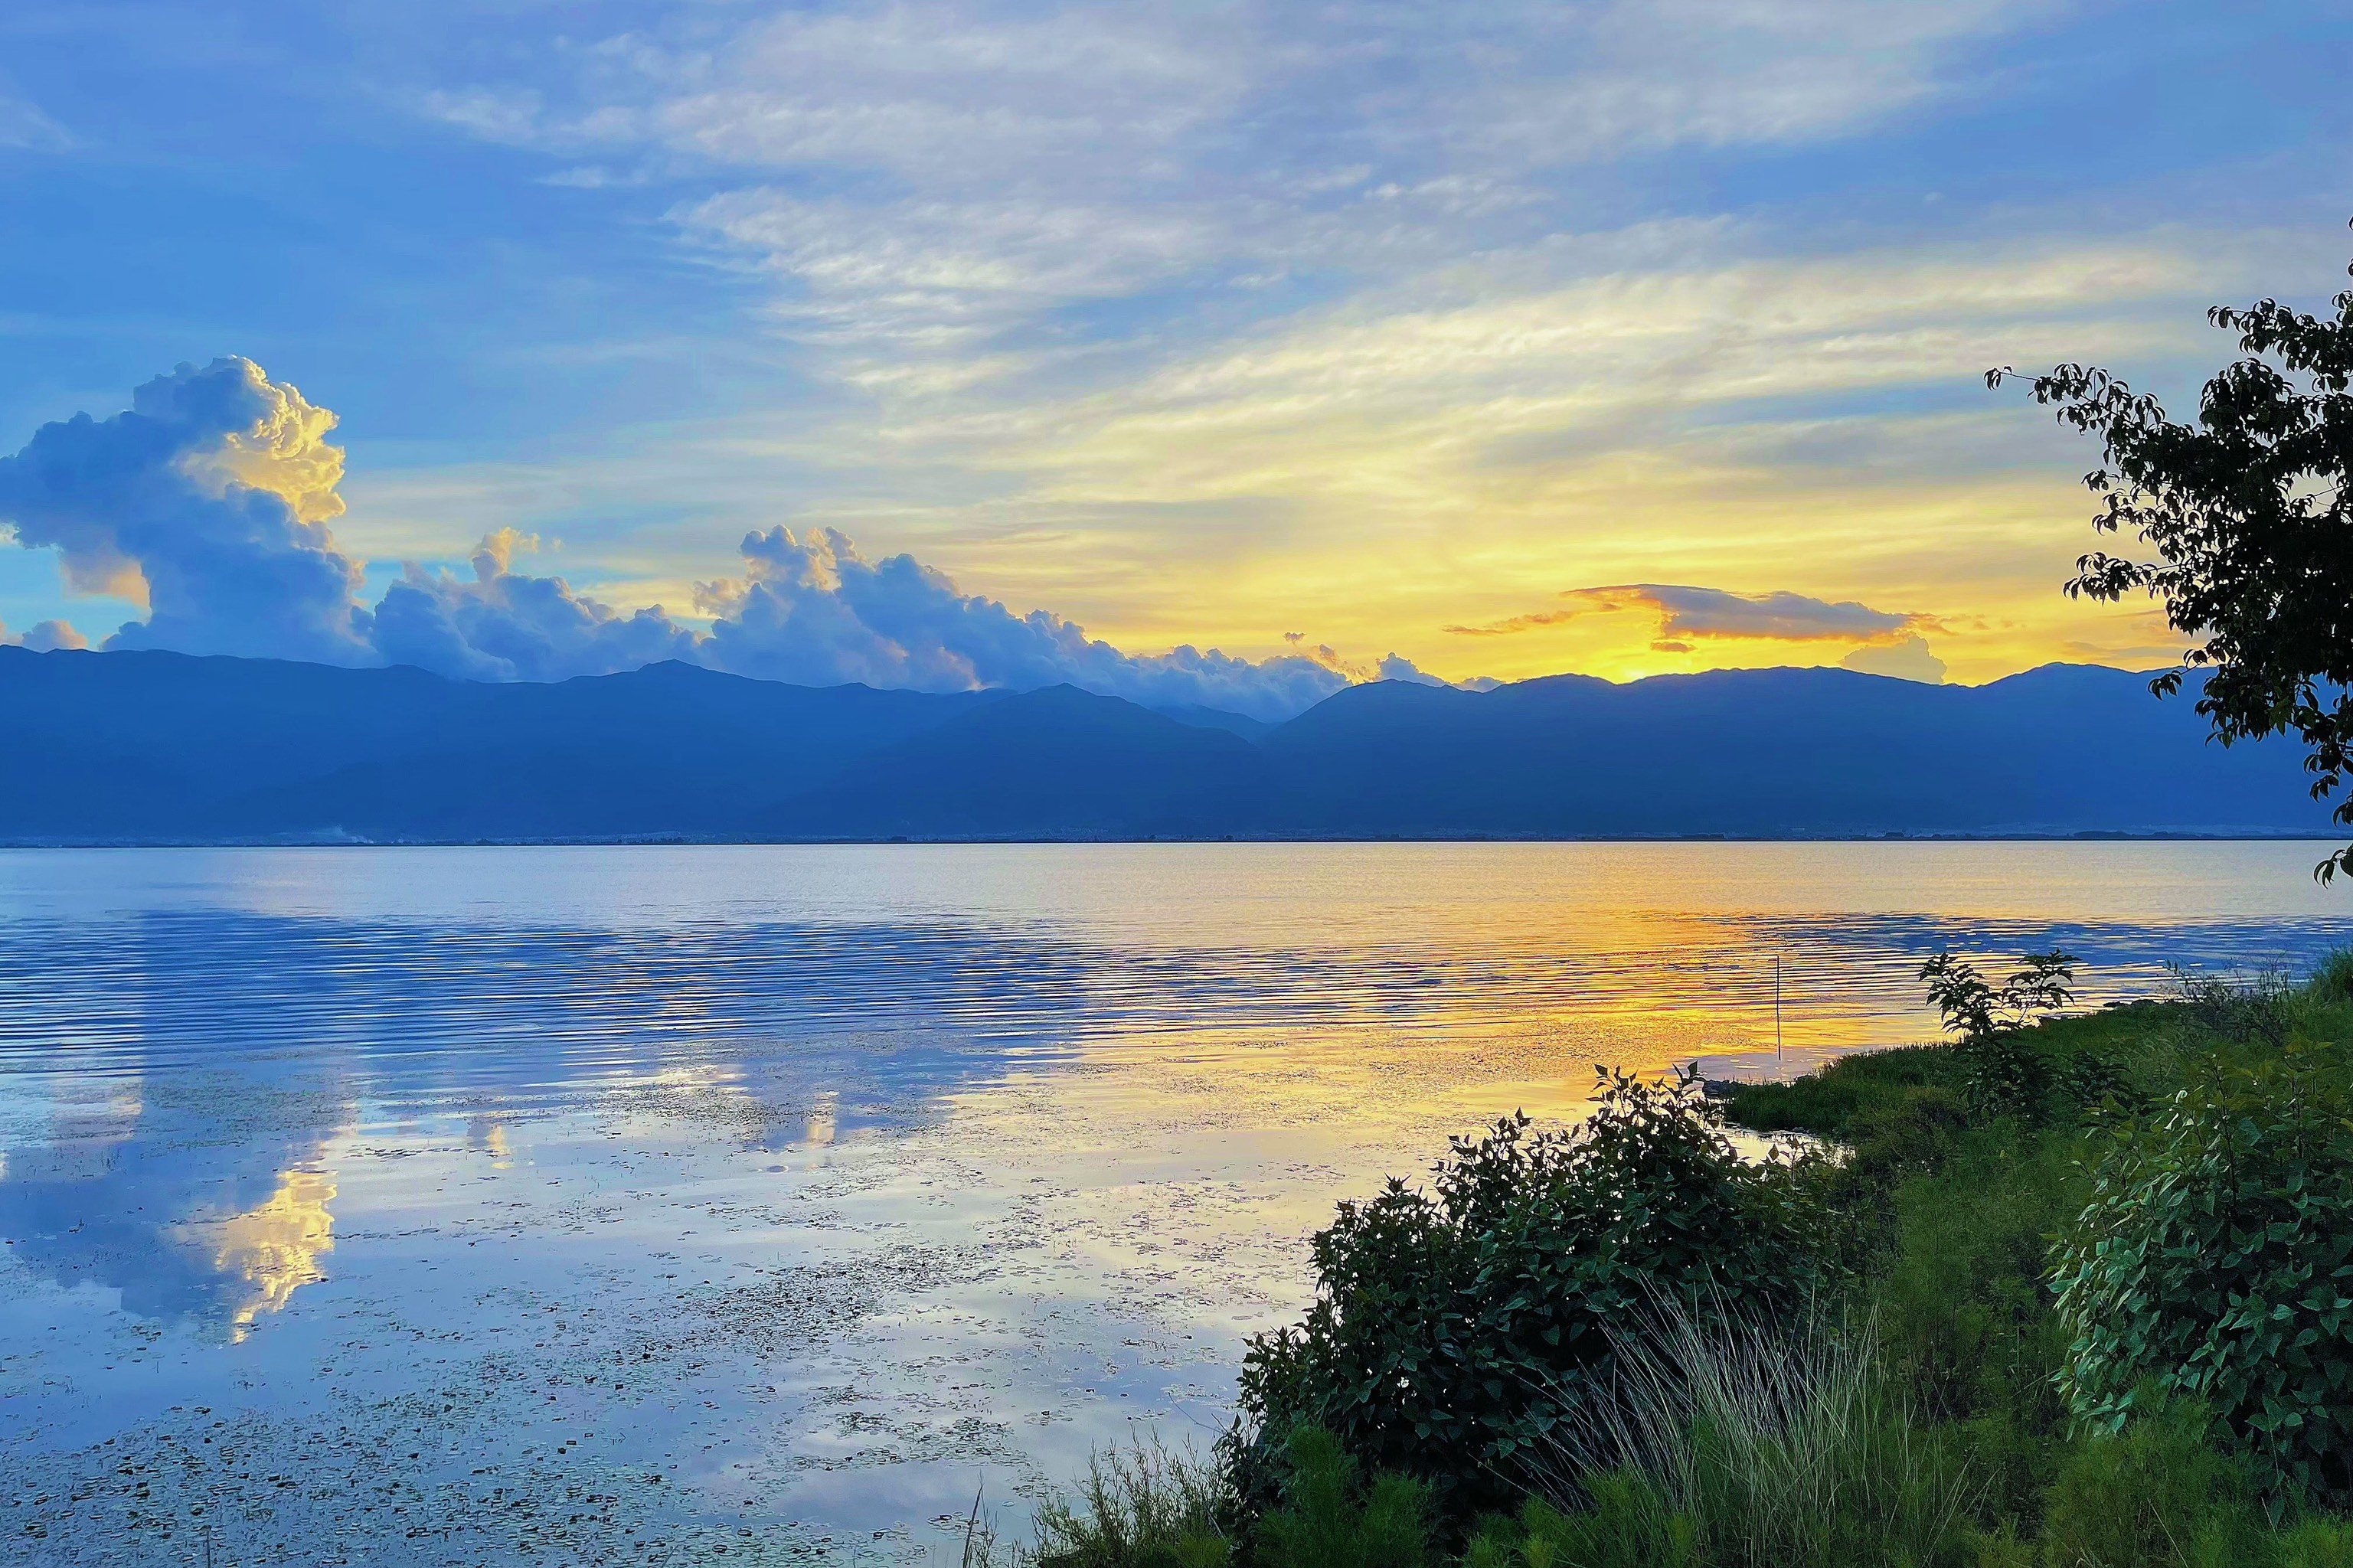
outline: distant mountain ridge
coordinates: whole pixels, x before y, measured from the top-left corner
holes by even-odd
[[[1931,687],[1834,668],[1726,670],[1623,683],[1559,675],[1481,692],[1387,681],[1347,689],[1279,726],[1206,709],[1156,710],[1071,689],[947,693],[786,686],[672,664],[548,685],[458,682],[405,668],[364,669],[152,652],[34,652],[0,647],[0,842],[448,841],[685,837],[728,840],[944,838],[1837,837],[2095,833],[2327,834],[2292,747],[2211,745],[2188,698],[2153,700],[2143,676],[2095,667],[2050,666],[1977,688]]]

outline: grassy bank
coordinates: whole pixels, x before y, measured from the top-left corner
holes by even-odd
[[[1042,1516],[1035,1557],[1053,1568],[2122,1568],[2168,1564],[2353,1568],[2353,960],[2339,960],[2304,986],[2186,984],[2179,999],[2036,1021],[2065,998],[2057,954],[1998,983],[1953,963],[1929,973],[1956,1043],[1852,1058],[1789,1085],[1704,1086],[1609,1077],[1597,1115],[1573,1136],[1511,1121],[1455,1146],[1429,1179],[1345,1205],[1314,1247],[1320,1292],[1299,1326],[1254,1342],[1243,1371],[1240,1419],[1213,1454],[1193,1458],[1150,1447],[1102,1458],[1088,1485]],[[1732,1128],[1797,1135],[1770,1159],[1743,1158]]]

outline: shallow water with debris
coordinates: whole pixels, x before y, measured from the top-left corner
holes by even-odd
[[[2308,881],[2315,845],[2114,844],[1148,846],[0,852],[0,1557],[38,1564],[899,1562],[951,1556],[975,1498],[1016,1531],[1034,1499],[1144,1420],[1205,1446],[1223,1425],[1244,1337],[1294,1315],[1309,1289],[1303,1242],[1337,1199],[1425,1165],[1447,1139],[1511,1110],[1577,1115],[1599,1062],[1761,1074],[1930,1032],[1912,974],[1936,947],[2002,955],[2062,943],[2084,957],[2091,1002],[2160,990],[2166,965],[2292,970],[2353,937],[2353,901]]]

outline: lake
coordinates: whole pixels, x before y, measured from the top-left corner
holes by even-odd
[[[1915,972],[1939,947],[2001,959],[2057,943],[2082,956],[2088,1004],[2163,991],[2168,968],[2294,971],[2353,937],[2353,890],[2313,885],[2314,843],[957,846],[0,851],[0,1526],[10,1560],[46,1563],[615,1562],[947,1561],[976,1499],[1011,1525],[1095,1446],[1154,1428],[1205,1447],[1222,1426],[1244,1337],[1294,1317],[1309,1289],[1303,1242],[1340,1199],[1426,1167],[1448,1139],[1518,1108],[1548,1120],[1579,1115],[1599,1062],[1651,1070],[1696,1058],[1715,1075],[1793,1072],[1830,1053],[1930,1037]]]

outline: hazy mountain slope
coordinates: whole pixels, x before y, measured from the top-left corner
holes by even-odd
[[[791,687],[672,664],[552,685],[464,683],[406,669],[358,669],[154,653],[48,653],[0,647],[0,841],[301,837],[443,839],[685,836],[716,838],[1609,836],[2329,830],[2290,745],[2214,747],[2188,700],[2154,700],[2138,675],[2085,667],[2050,667],[1979,688],[1927,687],[1836,669],[1724,671],[1617,685],[1577,676],[1528,681],[1482,693],[1392,682],[1352,688],[1272,730],[1204,709],[1166,714],[1064,687],[1018,695]]]
[[[776,836],[997,837],[1196,837],[1277,832],[1299,826],[1283,802],[1283,790],[1266,755],[1250,742],[1223,731],[1185,723],[1122,700],[1060,686],[1013,697],[853,762],[838,779],[784,804],[769,820]]]
[[[1981,688],[1931,687],[1837,669],[1772,669],[1655,678],[1621,686],[1574,677],[1525,682],[1482,694],[1379,686],[1345,690],[1269,736],[1263,743],[1298,790],[1331,803],[1337,827],[1370,833],[1634,834],[1815,835],[1894,832],[2323,830],[2325,816],[2305,797],[2297,755],[2287,746],[2215,748],[2188,700],[2154,700],[2140,675],[2086,667],[2048,667]]]
[[[0,837],[212,837],[343,833],[364,837],[469,837],[742,833],[765,806],[835,772],[846,760],[994,702],[996,693],[931,694],[850,686],[814,689],[751,680],[675,664],[549,685],[455,682],[409,668],[362,669],[157,653],[34,653],[0,647],[0,716],[16,761],[0,772]]]

